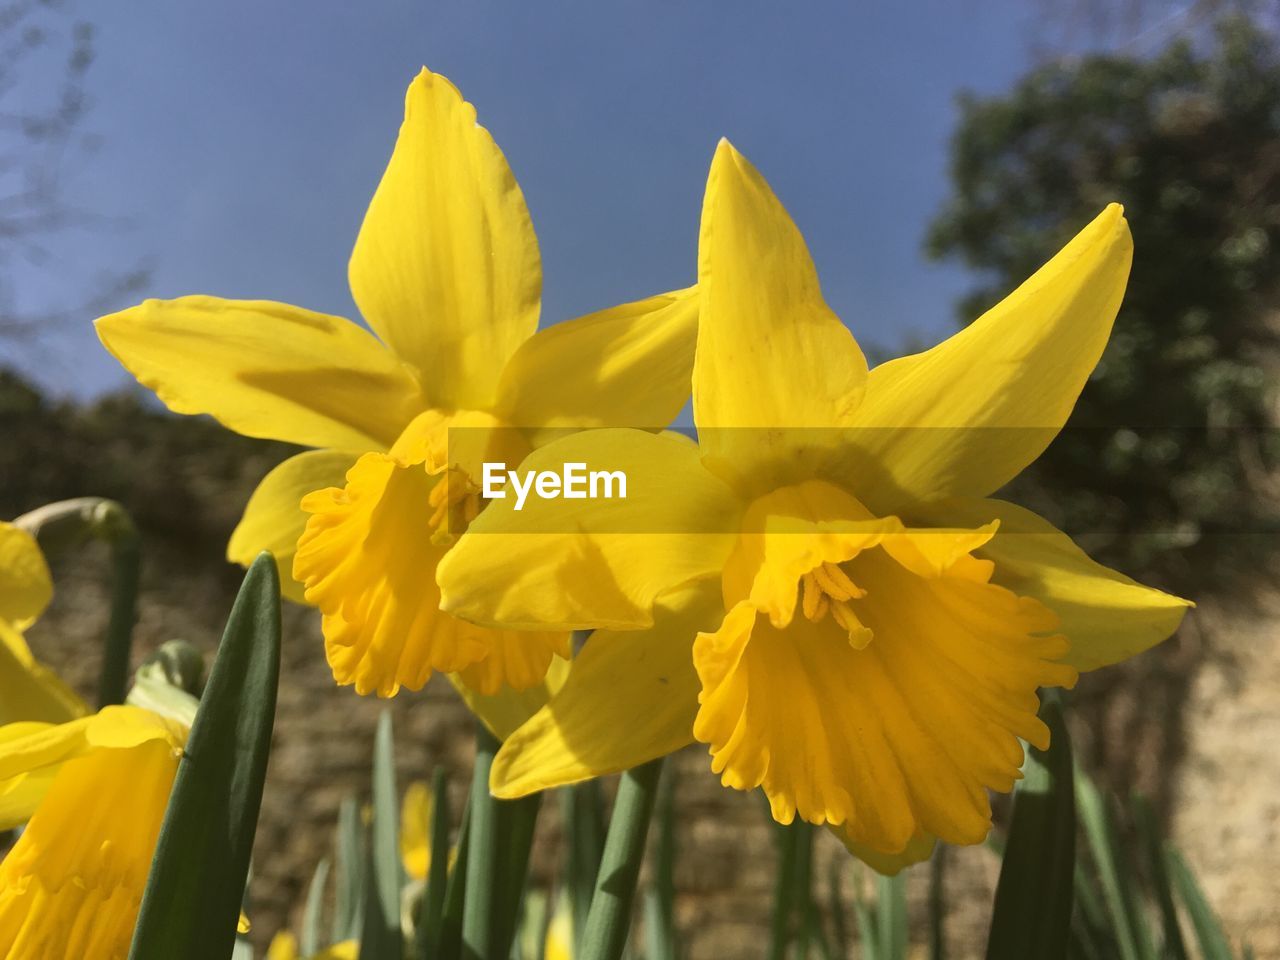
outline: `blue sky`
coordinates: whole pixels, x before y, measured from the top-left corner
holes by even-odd
[[[963,88],[989,93],[1006,89],[1029,65],[1030,5],[1012,0],[922,0],[911,5],[720,0],[513,3],[493,0],[176,4],[165,0],[79,6],[97,26],[89,124],[103,145],[75,168],[67,188],[78,205],[129,221],[125,227],[63,234],[49,241],[50,262],[15,277],[26,305],[55,305],[73,283],[145,262],[152,270],[146,295],[169,297],[191,293],[276,299],[354,317],[344,268],[361,216],[393,145],[408,81],[423,63],[455,80],[505,151],[531,207],[544,261],[544,323],[685,284],[693,280],[699,207],[707,166],[719,136],[728,136],[765,173],[809,240],[830,303],[864,342],[893,348],[911,335],[934,341],[952,328],[952,302],[970,281],[959,267],[926,263],[920,247],[926,225],[948,193],[946,144],[955,122],[954,93]],[[54,391],[84,396],[124,384],[127,378],[98,345],[87,316],[8,356]],[[52,81],[61,65],[51,58],[39,65]]]

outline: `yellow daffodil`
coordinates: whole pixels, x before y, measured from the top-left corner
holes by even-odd
[[[359,954],[359,943],[354,940],[342,941],[306,958],[300,958],[298,942],[292,933],[284,931],[275,935],[267,951],[266,960],[356,960]]]
[[[777,820],[831,824],[855,853],[886,873],[927,855],[936,838],[967,845],[982,841],[990,827],[989,791],[1009,791],[1019,774],[1024,739],[1043,748],[1050,734],[1037,715],[1039,686],[1072,686],[1080,672],[1131,657],[1172,634],[1188,604],[1095,564],[1065,535],[1025,509],[988,497],[1037,457],[1063,425],[1109,337],[1131,265],[1131,238],[1120,207],[1111,205],[1029,280],[972,325],[930,350],[869,369],[852,335],[825,303],[803,238],[760,174],[725,141],[714,156],[703,208],[699,255],[700,324],[692,390],[698,440],[609,429],[568,436],[536,452],[524,465],[532,471],[575,460],[629,474],[627,501],[588,501],[569,514],[562,501],[538,501],[517,515],[505,501],[492,504],[438,569],[445,610],[482,623],[561,629],[596,627],[560,693],[505,742],[493,765],[492,788],[504,798],[627,768],[700,740],[727,787],[764,790]]]
[[[10,523],[0,522],[0,725],[23,721],[61,722],[83,716],[88,710],[82,700],[51,671],[36,660],[25,640],[24,632],[43,612],[52,597],[52,582],[42,551],[29,532]]]
[[[546,931],[543,955],[546,960],[573,960],[573,932],[572,913],[567,897],[562,895],[558,898],[555,910]]]
[[[481,509],[477,458],[450,449],[449,436],[485,432],[494,442],[482,450],[514,467],[525,454],[563,429],[615,425],[661,427],[675,417],[687,397],[698,308],[694,290],[668,293],[549,327],[539,333],[541,271],[538,245],[521,190],[493,139],[449,80],[424,70],[407,89],[405,117],[391,160],[366,214],[348,266],[351,291],[374,334],[349,321],[282,304],[196,297],[150,302],[97,321],[100,339],[121,363],[177,413],[207,413],[240,433],[319,448],[291,458],[269,473],[253,495],[227,549],[230,559],[246,564],[264,548],[276,554],[287,593],[322,610],[326,649],[337,682],[386,696],[422,686],[433,671],[458,672],[480,694],[537,685],[555,654],[568,656],[568,635],[561,631],[517,635],[508,630],[481,629],[440,612],[433,573],[452,540]]]
[[[431,823],[433,818],[434,800],[430,786],[423,781],[412,781],[406,789],[402,804],[399,840],[403,866],[407,876],[412,880],[424,881],[429,871],[432,856],[431,841]]]
[[[135,706],[110,706],[96,714],[59,724],[23,722],[0,726],[0,829],[27,822],[26,828],[0,865],[0,955],[11,960],[55,960],[77,958],[123,960],[127,955],[153,853],[188,730],[184,725]]]

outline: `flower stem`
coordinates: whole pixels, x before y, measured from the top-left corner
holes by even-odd
[[[124,702],[129,678],[133,628],[136,622],[141,560],[140,544],[136,529],[122,509],[118,507],[120,518],[109,526],[112,567],[111,606],[104,646],[102,666],[99,679],[98,702],[100,707]]]
[[[496,869],[498,862],[498,819],[497,800],[490,794],[489,781],[492,762],[499,745],[497,740],[480,721],[476,723],[476,756],[470,795],[469,851],[467,863],[462,923],[463,956],[470,960],[494,960],[493,939],[494,926],[492,919],[497,884]]]
[[[124,703],[130,676],[130,656],[140,576],[141,549],[138,531],[127,511],[118,502],[96,497],[84,497],[47,504],[17,518],[14,522],[35,536],[46,555],[53,557],[79,547],[85,540],[96,539],[109,545],[112,562],[112,581],[110,616],[105,638],[98,691],[99,706]]]
[[[659,758],[627,772],[622,776],[611,819],[597,882],[589,913],[580,956],[581,960],[619,960],[625,946],[631,923],[633,902],[639,873],[644,854],[646,837],[657,795],[657,789],[664,761]]]

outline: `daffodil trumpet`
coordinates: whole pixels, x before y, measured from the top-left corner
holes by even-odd
[[[1025,742],[1044,748],[1050,732],[1037,716],[1039,688],[1072,686],[1079,674],[1138,654],[1174,632],[1188,604],[1094,563],[1065,535],[1028,510],[989,497],[1039,455],[1064,423],[1107,342],[1129,273],[1132,241],[1120,206],[1111,205],[1022,286],[968,327],[930,350],[869,368],[853,336],[825,302],[803,237],[758,171],[727,142],[720,143],[708,178],[699,242],[699,317],[692,406],[698,440],[607,428],[565,437],[534,452],[523,465],[531,471],[570,461],[627,470],[631,488],[626,501],[532,501],[518,514],[509,501],[494,501],[437,568],[445,611],[482,625],[531,629],[596,628],[560,692],[505,742],[492,767],[493,792],[507,798],[633,767],[697,740],[708,749],[712,769],[729,788],[764,790],[776,820],[826,824],[874,868],[889,873],[926,856],[936,841],[978,844],[990,830],[990,791],[1008,792],[1020,774]]]
[[[95,714],[60,723],[22,722],[0,726],[0,829],[26,823],[26,827],[0,865],[0,955],[13,960],[42,960],[77,957],[125,960],[157,840],[188,729],[183,723],[135,706],[110,706]]]

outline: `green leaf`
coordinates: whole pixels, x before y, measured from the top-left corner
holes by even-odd
[[[829,866],[829,908],[832,921],[834,949],[837,956],[843,958],[850,956],[850,939],[845,916],[841,877],[843,858],[831,859]]]
[[[769,951],[767,955],[770,960],[784,960],[791,940],[791,922],[794,906],[794,878],[799,852],[800,837],[793,825],[778,824],[774,822],[775,845],[777,852],[773,908]]]
[[[464,955],[470,960],[501,960],[493,950],[494,904],[496,898],[499,835],[497,801],[490,792],[489,783],[491,767],[499,742],[483,724],[476,721],[476,756],[469,799],[470,821],[470,849],[466,872],[466,885],[462,921],[462,940]]]
[[[1133,916],[1131,909],[1132,900],[1126,890],[1127,878],[1119,868],[1124,859],[1107,801],[1090,778],[1081,771],[1075,770],[1075,790],[1078,815],[1084,831],[1103,892],[1108,914],[1111,920],[1111,932],[1122,960],[1144,960],[1134,926],[1142,920]]]
[[[510,801],[496,800],[498,861],[494,880],[495,886],[491,921],[492,927],[491,936],[492,952],[495,957],[506,958],[510,956],[519,926],[526,890],[531,849],[542,799],[541,792]]]
[[[272,556],[263,552],[250,567],[234,605],[178,770],[143,896],[130,954],[131,960],[225,960],[233,950],[265,778],[276,702],[281,638],[278,577]]]
[[[1027,957],[1061,960],[1067,955],[1072,914],[1075,861],[1076,822],[1072,756],[1069,737],[1058,701],[1046,699],[1040,715],[1051,731],[1051,745],[1045,753],[1029,747],[1022,779],[1015,792],[1013,814],[998,882],[986,956],[990,960],[1020,960]]]
[[[1163,930],[1163,946],[1161,955],[1164,960],[1188,960],[1176,907],[1173,890],[1166,864],[1160,834],[1156,824],[1155,815],[1148,802],[1142,796],[1133,796],[1131,805],[1134,821],[1150,875],[1151,883],[1161,914]]]
[[[1204,895],[1185,859],[1172,844],[1165,844],[1165,854],[1168,871],[1191,920],[1204,960],[1233,960],[1233,955],[1225,934],[1215,914]]]
[[[936,847],[930,865],[930,872],[928,898],[929,926],[929,960],[946,960],[945,916],[946,905],[945,898],[945,884],[946,844],[939,843]]]
[[[449,875],[446,889],[443,915],[441,923],[439,957],[443,960],[454,960],[462,956],[462,930],[471,842],[471,802],[469,798],[462,815],[455,863]]]
[[[365,837],[356,798],[348,796],[341,801],[335,839],[336,874],[335,891],[335,910],[330,940],[334,943],[358,937],[363,916],[364,886]]]
[[[863,874],[860,868],[855,878],[853,899],[855,920],[857,929],[861,960],[891,960],[880,953],[880,936],[878,928],[878,917],[863,898],[862,889]]]
[[[814,829],[812,825],[797,818],[790,828],[797,833],[797,845],[793,876],[791,881],[795,891],[795,901],[793,907],[796,919],[796,946],[795,955],[803,960],[808,957],[815,916],[812,898],[812,860]]]
[[[394,764],[394,740],[390,712],[384,709],[379,719],[374,747],[372,789],[372,820],[368,859],[369,879],[367,886],[360,942],[360,960],[400,960],[403,950],[400,922],[400,892],[403,882],[398,839],[398,811]]]
[[[620,782],[581,948],[575,942],[575,960],[620,960],[630,931],[634,897],[649,825],[656,800],[658,783],[664,760],[659,758],[625,772]]]
[[[325,889],[331,869],[331,861],[324,857],[318,864],[309,885],[301,924],[300,949],[302,956],[308,957],[320,951],[326,944],[322,943],[320,937],[321,916],[323,908]]]
[[[445,899],[448,882],[450,813],[445,770],[438,766],[433,773],[432,791],[431,858],[417,923],[416,954],[418,960],[434,960],[439,955]]]
[[[542,798],[541,792],[514,800],[495,800],[498,818],[498,864],[493,914],[492,948],[494,957],[509,958],[519,921],[528,873],[530,854]]]

